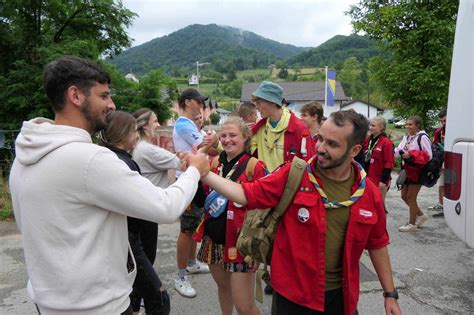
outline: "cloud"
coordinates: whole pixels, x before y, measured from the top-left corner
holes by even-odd
[[[123,5],[139,15],[132,27],[127,31],[134,40],[134,46],[171,33],[192,24],[213,24],[226,25],[250,31],[262,36],[284,43],[299,46],[308,46],[315,47],[338,34],[347,35],[351,33],[350,18],[344,14],[356,0],[298,0],[292,1],[272,0],[262,0],[216,1],[207,0],[203,1],[191,0],[124,0]]]

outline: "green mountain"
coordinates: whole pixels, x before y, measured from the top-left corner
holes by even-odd
[[[291,66],[322,67],[331,65],[333,66],[340,62],[342,62],[350,57],[357,57],[359,62],[363,62],[369,58],[381,53],[376,47],[376,43],[367,37],[356,35],[345,36],[341,35],[337,35],[315,48],[303,52],[287,60],[287,64]]]
[[[136,73],[142,73],[155,68],[162,68],[169,72],[178,68],[192,68],[196,61],[203,62],[210,62],[215,71],[226,72],[231,68],[238,70],[251,69],[261,67],[265,67],[274,62],[288,58],[302,52],[305,48],[284,44],[265,38],[254,33],[227,26],[219,26],[215,24],[203,25],[194,24],[165,36],[151,40],[151,41],[129,49],[108,61],[116,65],[124,72],[132,71]]]

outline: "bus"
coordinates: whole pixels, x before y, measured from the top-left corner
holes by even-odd
[[[445,144],[445,195],[443,203],[446,222],[453,232],[470,247],[474,249],[474,93],[474,62],[474,52],[473,48],[474,42],[474,0],[460,0],[456,26],[448,99]]]

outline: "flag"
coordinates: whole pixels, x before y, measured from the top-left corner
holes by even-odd
[[[326,71],[325,96],[325,105],[328,106],[333,106],[334,104],[335,95],[336,87],[336,75],[334,70],[331,70],[326,67]]]

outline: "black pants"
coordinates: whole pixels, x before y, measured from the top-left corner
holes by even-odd
[[[169,297],[166,291],[162,292],[160,290],[162,284],[153,266],[156,255],[157,237],[157,225],[150,222],[150,225],[146,224],[145,229],[141,229],[140,233],[129,231],[129,241],[136,261],[137,269],[137,275],[133,286],[133,290],[130,296],[133,311],[138,312],[140,308],[141,299],[143,298],[145,306],[145,310],[146,314],[159,314],[167,315],[170,311],[170,302]]]
[[[342,288],[328,291],[325,292],[325,301],[324,312],[320,312],[297,304],[287,299],[276,292],[274,298],[276,299],[275,304],[276,311],[275,314],[278,315],[339,315],[344,314],[344,306],[343,299]],[[354,315],[358,315],[357,310]]]

